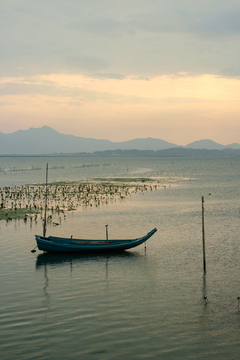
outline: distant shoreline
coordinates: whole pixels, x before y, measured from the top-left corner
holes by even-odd
[[[71,153],[61,153],[39,154],[0,154],[0,157],[233,157],[240,156],[240,149],[229,149],[217,150],[199,149],[183,148],[173,148],[162,150],[134,150],[136,149],[128,150],[114,150],[96,151],[91,153],[87,152]]]

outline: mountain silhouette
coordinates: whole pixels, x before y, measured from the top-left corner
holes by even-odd
[[[44,126],[40,128],[34,128],[32,127],[27,130],[21,130],[8,134],[0,133],[0,155],[39,155],[62,154],[91,153],[104,151],[125,150],[135,150],[146,151],[148,150],[155,151],[171,149],[175,148],[175,150],[181,146],[160,139],[150,138],[152,137],[140,139],[140,138],[122,142],[112,142],[106,139],[99,139],[79,137],[78,136],[62,134],[47,126]],[[221,150],[228,149],[240,149],[240,145],[236,143],[231,145],[224,146],[211,140],[202,140],[191,143],[183,148],[194,149]]]

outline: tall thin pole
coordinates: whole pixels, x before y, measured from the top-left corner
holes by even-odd
[[[108,225],[105,225],[106,229],[106,239],[108,243]]]
[[[206,271],[206,263],[205,246],[205,239],[204,222],[204,198],[202,195],[202,234],[203,250],[203,270],[205,274]]]
[[[46,171],[46,188],[45,203],[45,209],[44,220],[43,233],[43,237],[47,236],[46,235],[46,219],[47,203],[47,192],[48,176],[48,164],[47,162]]]

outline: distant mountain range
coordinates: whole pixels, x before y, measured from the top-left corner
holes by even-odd
[[[161,156],[159,152],[162,152],[162,156],[177,156],[176,154],[183,156],[189,156],[189,154],[197,154],[196,150],[203,150],[213,151],[217,154],[224,152],[223,154],[240,155],[240,144],[236,143],[224,146],[211,140],[202,140],[193,142],[185,146],[181,146],[159,139],[149,138],[137,139],[121,142],[112,142],[108,140],[94,139],[62,134],[47,126],[39,128],[31,128],[27,130],[21,130],[8,134],[0,133],[0,155],[70,155],[68,154],[85,156],[94,154],[99,156],[101,151],[103,156],[137,156]]]

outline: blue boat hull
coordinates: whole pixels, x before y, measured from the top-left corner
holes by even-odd
[[[35,235],[38,248],[43,251],[50,252],[97,252],[118,251],[122,251],[133,248],[142,244],[148,240],[157,230],[155,227],[154,229],[144,236],[136,239],[128,240],[87,240],[83,239],[61,238],[52,236],[46,237]]]

